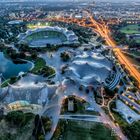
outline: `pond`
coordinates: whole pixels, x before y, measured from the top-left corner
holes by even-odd
[[[17,76],[20,72],[27,72],[30,68],[31,70],[32,64],[29,62],[20,64],[16,64],[9,59],[5,57],[3,53],[1,51],[0,54],[0,74],[2,74],[5,79],[7,79],[13,76]]]

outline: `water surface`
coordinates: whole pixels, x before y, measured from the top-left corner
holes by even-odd
[[[19,64],[14,64],[11,59],[6,58],[2,52],[0,52],[0,73],[1,75],[1,72],[5,79],[6,78],[7,79],[13,76],[17,76],[20,72],[27,72],[32,66],[32,64],[28,62],[27,63]]]

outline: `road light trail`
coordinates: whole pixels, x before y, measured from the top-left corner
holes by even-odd
[[[90,17],[90,20],[96,28],[96,31],[105,39],[107,44],[112,47],[115,48],[115,51],[117,55],[117,57],[121,64],[124,64],[125,66],[129,71],[131,75],[135,77],[135,78],[138,82],[139,86],[140,84],[140,74],[137,69],[132,66],[131,62],[127,60],[127,59],[124,55],[119,48],[116,49],[117,44],[115,42],[111,37],[109,34],[110,34],[110,31],[107,26],[103,24],[103,25],[95,21],[91,15],[87,12],[89,17]]]

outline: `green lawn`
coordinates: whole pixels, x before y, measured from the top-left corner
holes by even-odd
[[[8,79],[4,81],[1,85],[2,88],[8,86],[8,83],[10,83],[10,79]]]
[[[32,135],[33,130],[34,126],[34,117],[35,115],[31,113],[23,113],[20,111],[14,111],[10,113],[3,117],[1,121],[0,122],[0,140],[33,140]]]
[[[136,23],[136,25],[128,25],[124,27],[123,27],[119,30],[123,33],[128,34],[136,34],[140,33],[139,28],[140,30],[140,25],[139,27]]]
[[[19,77],[12,77],[4,81],[1,85],[2,89],[3,88],[7,86],[9,85],[7,84],[14,84],[18,79],[19,81]]]
[[[140,57],[140,51],[130,51],[129,53],[133,54],[139,57]]]
[[[55,75],[55,69],[49,66],[47,66],[45,60],[41,58],[37,58],[34,63],[34,67],[31,71],[31,73],[32,73],[45,76],[46,77],[48,77],[52,75]]]
[[[63,131],[61,135],[62,139],[60,140],[116,140],[116,138],[117,137],[111,136],[111,130],[104,126],[103,124],[99,123],[92,122],[76,121],[68,121],[68,124],[65,124],[64,133]],[[56,140],[55,137],[51,140]]]
[[[136,42],[139,43],[140,43],[140,39],[136,39]]]
[[[40,69],[44,68],[46,64],[45,60],[41,58],[37,58],[37,59],[34,64],[35,64],[33,69],[32,70],[33,73],[37,73]]]

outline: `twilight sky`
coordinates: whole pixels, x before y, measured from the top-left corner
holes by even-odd
[[[129,1],[133,2],[132,1],[140,2],[140,0],[0,0],[3,1],[20,1],[18,2],[23,1],[58,1],[56,2],[61,1],[69,1],[67,2],[74,1],[87,1],[85,2],[90,1],[109,1],[112,2],[110,1],[115,2],[119,2],[117,1],[124,2],[122,1],[126,2],[125,1],[131,2]]]

